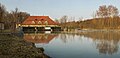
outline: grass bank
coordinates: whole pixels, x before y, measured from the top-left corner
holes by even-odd
[[[44,52],[44,49],[42,47],[38,49],[39,48],[35,48],[33,43],[26,42],[22,39],[17,37],[10,34],[0,34],[0,57],[3,58],[50,58],[42,52]]]

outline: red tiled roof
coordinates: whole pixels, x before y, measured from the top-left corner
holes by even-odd
[[[50,16],[30,16],[23,22],[21,23],[24,25],[46,25],[47,22],[47,25],[57,25],[58,23],[54,21],[50,18],[48,17]]]

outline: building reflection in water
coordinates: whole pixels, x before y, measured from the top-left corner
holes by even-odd
[[[85,32],[84,34],[84,32],[79,35],[84,35],[85,37],[89,37],[95,42],[96,46],[96,47],[99,51],[100,54],[107,54],[111,55],[118,52],[119,44],[120,37],[120,33],[118,32],[102,32],[98,31],[100,32]]]
[[[37,45],[47,44],[56,37],[59,35],[52,33],[46,32],[44,33],[25,33],[24,36],[24,40],[28,42],[35,43],[33,44]]]

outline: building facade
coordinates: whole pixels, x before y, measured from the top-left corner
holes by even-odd
[[[22,27],[22,30],[25,31],[31,32],[34,31],[60,31],[61,29],[61,27],[60,27],[58,22],[53,21],[49,16],[29,16],[27,19],[20,24],[17,24],[17,28],[20,27]]]

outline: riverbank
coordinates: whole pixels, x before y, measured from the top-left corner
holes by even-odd
[[[71,29],[67,31],[63,31],[60,33],[67,34],[80,34],[86,32],[84,33],[89,32],[120,32],[120,29],[80,29],[82,30],[75,29]]]
[[[20,38],[17,37],[10,34],[0,34],[0,57],[3,58],[50,58],[50,57],[44,54],[44,49],[42,47],[38,49],[38,48],[35,47],[33,43],[25,42],[24,39]]]

